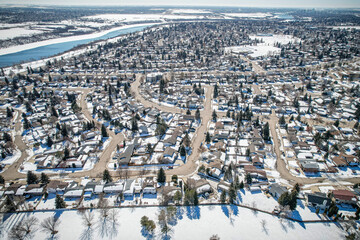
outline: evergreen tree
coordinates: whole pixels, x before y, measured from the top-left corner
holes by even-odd
[[[160,169],[157,176],[157,181],[160,183],[165,183],[166,179],[166,177],[165,172],[163,168],[160,168]]]
[[[200,121],[201,118],[199,109],[197,109],[195,113],[195,119],[198,121]]]
[[[174,199],[175,203],[179,204],[182,198],[181,192],[179,191],[180,190],[176,191],[174,195]]]
[[[106,128],[104,124],[102,124],[101,131],[103,139],[104,138],[108,137],[108,134]]]
[[[186,151],[184,146],[182,144],[179,149],[179,152],[182,157],[185,157],[186,155]]]
[[[196,206],[199,204],[198,195],[195,189],[193,192],[193,204]]]
[[[213,98],[217,98],[218,96],[218,87],[219,86],[215,85],[214,90]]]
[[[139,130],[138,127],[137,121],[136,118],[133,118],[131,122],[131,128],[132,132],[137,132]]]
[[[288,192],[285,192],[279,197],[278,202],[281,206],[285,206],[289,205],[290,201],[290,197]]]
[[[57,118],[58,118],[58,114],[54,106],[51,108],[51,112],[52,116],[56,117]]]
[[[103,173],[103,180],[107,183],[112,182],[112,178],[108,170],[106,168]]]
[[[28,186],[30,184],[34,184],[38,182],[37,176],[31,171],[28,171],[27,174],[27,182]]]
[[[61,133],[63,137],[68,137],[68,132],[67,128],[65,124],[63,124],[61,128]]]
[[[238,175],[236,175],[235,178],[235,189],[238,190],[240,189],[240,184]]]
[[[109,95],[109,105],[112,106],[113,106],[113,103],[111,95]]]
[[[211,141],[211,138],[209,132],[207,132],[206,135],[205,141],[206,141],[208,145]]]
[[[284,115],[283,114],[279,121],[280,126],[281,125],[285,125],[286,123]]]
[[[13,117],[13,113],[11,109],[8,107],[6,108],[7,114],[7,118],[12,118]]]
[[[12,142],[12,138],[10,134],[6,132],[4,132],[3,136],[3,140],[6,142]]]
[[[26,117],[24,117],[23,121],[23,125],[24,129],[28,130],[28,129],[32,128],[31,127],[30,123]]]
[[[243,189],[244,187],[244,182],[242,180],[239,186],[240,189]]]
[[[270,134],[269,123],[267,122],[264,127],[263,130],[263,138],[265,141],[269,141],[270,139]]]
[[[248,172],[246,175],[246,180],[247,184],[251,184],[252,183],[252,179],[250,174]]]
[[[232,205],[235,201],[236,199],[236,192],[234,187],[232,183],[229,190],[229,201]]]
[[[64,151],[64,159],[65,159],[69,158],[70,154],[70,152],[68,148],[66,147]]]
[[[45,173],[41,173],[40,180],[41,183],[44,184],[48,184],[49,182],[49,178]]]
[[[0,177],[0,184],[5,184],[5,180],[1,174]]]
[[[221,203],[225,203],[226,201],[226,192],[224,189],[221,193],[220,198]]]
[[[214,109],[212,115],[212,119],[215,123],[217,120],[217,115],[215,110]]]
[[[50,147],[53,145],[53,141],[49,135],[47,138],[47,146]]]
[[[56,195],[55,204],[56,209],[59,209],[66,208],[66,206],[65,202],[61,196],[60,195]]]

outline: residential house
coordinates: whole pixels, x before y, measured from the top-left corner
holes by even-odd
[[[339,203],[356,204],[357,200],[357,199],[356,195],[352,192],[348,190],[334,190],[333,189],[332,194],[338,204]]]
[[[288,192],[288,189],[286,187],[282,186],[277,183],[274,183],[269,186],[270,188],[269,193],[275,198],[279,198],[283,193]]]
[[[331,203],[331,199],[327,197],[325,193],[315,192],[317,193],[307,193],[305,196],[306,201],[307,205],[313,207],[323,209],[323,210],[329,207]]]

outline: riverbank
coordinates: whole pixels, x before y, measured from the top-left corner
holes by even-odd
[[[115,30],[108,32],[100,37],[83,39],[84,40],[77,40],[69,42],[52,43],[52,44],[41,46],[18,52],[4,55],[0,55],[0,67],[4,67],[5,74],[25,72],[28,66],[34,69],[45,65],[47,61],[57,59],[55,60],[60,60],[62,58],[68,58],[76,56],[83,53],[87,51],[89,46],[93,44],[99,44],[106,41],[110,40],[115,40],[121,37],[126,34],[144,30],[145,28],[159,24],[150,24],[139,24],[129,25],[120,29]],[[40,53],[41,57],[37,57],[38,60],[35,59]]]
[[[138,24],[126,25],[119,27],[114,28],[104,31],[89,34],[73,36],[60,38],[51,39],[43,41],[37,42],[21,45],[12,46],[8,48],[0,49],[0,56],[19,52],[27,50],[44,46],[49,45],[67,42],[97,38],[105,35],[111,32],[136,27],[155,25],[159,23],[141,23],[143,24]]]

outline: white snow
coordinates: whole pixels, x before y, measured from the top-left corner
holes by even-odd
[[[263,18],[270,17],[273,15],[269,13],[263,13],[257,12],[259,13],[224,13],[222,14],[229,17],[244,18]]]
[[[300,42],[300,39],[292,36],[290,35],[273,35],[269,36],[251,35],[249,37],[252,39],[256,39],[264,41],[264,44],[267,45],[273,46],[276,43],[284,44],[288,44],[290,42]]]
[[[90,16],[83,17],[83,19],[92,20],[101,19],[112,23],[117,22],[134,22],[153,21],[160,21],[165,22],[167,18],[168,19],[203,19],[204,17],[205,16],[197,15],[181,15],[161,14],[102,14],[98,15]]]
[[[12,156],[7,156],[5,159],[0,162],[1,164],[10,165],[19,159],[21,155],[21,152],[18,150],[16,150]]]
[[[182,13],[187,14],[198,14],[211,13],[210,11],[198,9],[175,9],[171,10],[171,13],[176,14]]]
[[[28,36],[41,33],[44,31],[38,30],[24,28],[16,27],[14,28],[4,29],[0,30],[0,40],[4,40],[13,38],[17,37]]]
[[[298,42],[301,40],[299,39],[289,35],[276,35],[266,36],[250,35],[249,37],[252,39],[256,39],[264,41],[262,42],[264,43],[259,43],[256,45],[251,45],[237,46],[227,47],[225,48],[225,52],[243,53],[247,53],[252,57],[256,58],[257,57],[271,55],[275,55],[280,54],[281,50],[280,48],[274,46],[274,44],[278,43],[283,44],[287,44],[290,42]]]
[[[36,171],[37,167],[34,163],[28,162],[24,162],[26,163],[23,163],[20,169],[21,169],[21,172]]]
[[[280,219],[274,216],[234,206],[211,206],[195,207],[181,207],[177,209],[176,220],[169,224],[172,230],[171,235],[171,239],[209,239],[212,235],[216,234],[222,239],[238,239],[240,235],[242,239],[315,239],[343,239],[345,234],[342,230],[332,223],[308,223],[304,224]],[[46,218],[54,216],[59,217],[60,223],[58,230],[57,239],[89,239],[89,235],[93,239],[117,239],[121,237],[123,239],[142,239],[147,238],[142,234],[140,222],[141,217],[145,215],[156,222],[155,239],[162,239],[159,226],[157,220],[157,216],[160,211],[160,207],[149,207],[145,208],[126,208],[110,210],[110,217],[113,211],[117,216],[114,223],[109,216],[105,221],[101,216],[99,210],[93,210],[94,218],[94,225],[90,228],[84,225],[80,212],[75,210],[48,212],[25,213],[13,214],[6,218],[2,224],[3,229],[1,239],[8,239],[7,234],[14,225],[28,217],[33,216],[37,218],[39,224]],[[32,239],[46,239],[50,237],[47,233],[43,232],[37,223],[33,232]]]

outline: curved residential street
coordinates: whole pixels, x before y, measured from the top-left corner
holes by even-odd
[[[24,178],[25,175],[18,172],[18,168],[21,166],[24,161],[28,156],[27,152],[25,151],[29,148],[28,147],[24,142],[21,135],[22,129],[22,121],[21,123],[22,115],[21,117],[22,112],[18,110],[17,111],[17,118],[13,121],[15,121],[15,138],[14,143],[19,150],[20,150],[21,154],[20,158],[6,169],[1,175],[6,179],[15,180],[15,179]]]
[[[172,107],[164,105],[161,105],[157,103],[152,102],[147,100],[140,94],[139,87],[141,84],[141,79],[143,75],[142,74],[138,74],[136,80],[131,85],[131,92],[136,100],[142,104],[145,107],[157,108],[159,110],[167,112],[176,113],[181,113],[185,111],[181,109],[180,109],[176,107]]]
[[[201,143],[205,140],[205,136],[207,129],[208,124],[211,119],[212,110],[211,105],[213,90],[213,86],[205,86],[206,90],[205,96],[204,109],[200,111],[202,121],[200,126],[197,130],[195,134],[194,138],[191,143],[192,152],[190,156],[187,156],[186,162],[182,165],[173,169],[165,171],[167,175],[176,175],[183,176],[190,175],[196,171],[198,166],[196,162],[200,154],[200,149]],[[139,75],[136,81],[131,84],[131,90],[134,95],[135,99],[146,107],[154,107],[162,111],[174,113],[180,113],[184,111],[176,107],[171,107],[158,104],[147,100],[140,94],[139,90],[141,75]]]
[[[67,174],[68,177],[79,177],[88,176],[92,178],[98,177],[102,176],[104,170],[105,170],[113,152],[116,149],[117,145],[123,142],[125,138],[123,134],[115,134],[113,131],[107,130],[109,137],[111,137],[111,141],[101,154],[99,160],[91,170],[85,171],[81,171]],[[100,129],[102,124],[92,117],[88,108],[87,107],[86,97],[93,89],[86,89],[76,88],[74,89],[66,89],[73,91],[82,91],[80,102],[80,106],[85,117],[89,121],[94,121],[97,127]]]
[[[198,166],[197,161],[200,154],[200,145],[204,142],[208,124],[211,119],[212,109],[211,104],[212,100],[213,86],[205,86],[206,89],[205,96],[204,108],[201,112],[201,125],[196,131],[191,143],[192,151],[191,155],[187,157],[186,163],[174,169],[166,170],[166,174],[170,176],[175,174],[182,177],[192,176],[196,171]],[[358,183],[359,179],[355,177],[353,178],[337,178],[335,182],[333,178],[303,178],[292,175],[287,168],[280,149],[281,144],[276,131],[276,126],[278,119],[274,110],[273,110],[269,120],[269,125],[274,145],[273,145],[276,156],[276,168],[282,178],[293,183],[306,184],[321,183],[340,184],[338,180],[354,183]],[[101,154],[99,160],[91,170],[75,172],[66,172],[61,174],[68,177],[77,178],[88,176],[92,178],[97,178],[101,176],[118,144],[122,143],[125,138],[123,134],[115,134],[113,131],[107,130],[111,141]],[[17,171],[28,156],[26,151],[28,147],[22,139],[21,133],[22,125],[21,118],[21,113],[19,110],[15,122],[15,144],[21,152],[20,158],[6,169],[2,174],[5,179],[10,180],[22,179],[27,176],[24,174]],[[181,109],[158,104],[147,100],[140,94],[139,89],[142,75],[138,74],[136,81],[131,84],[131,91],[135,99],[146,107],[152,107],[164,111],[174,113],[183,113]],[[94,119],[87,107],[86,96],[94,90],[87,88],[70,88],[64,90],[71,91],[81,91],[80,105],[83,114],[88,121],[94,121],[97,127],[101,129],[101,123]],[[261,94],[259,86],[253,85],[256,94]],[[138,171],[131,171],[130,175],[136,175]],[[58,173],[48,174],[55,177]],[[150,175],[155,173],[149,172]]]

